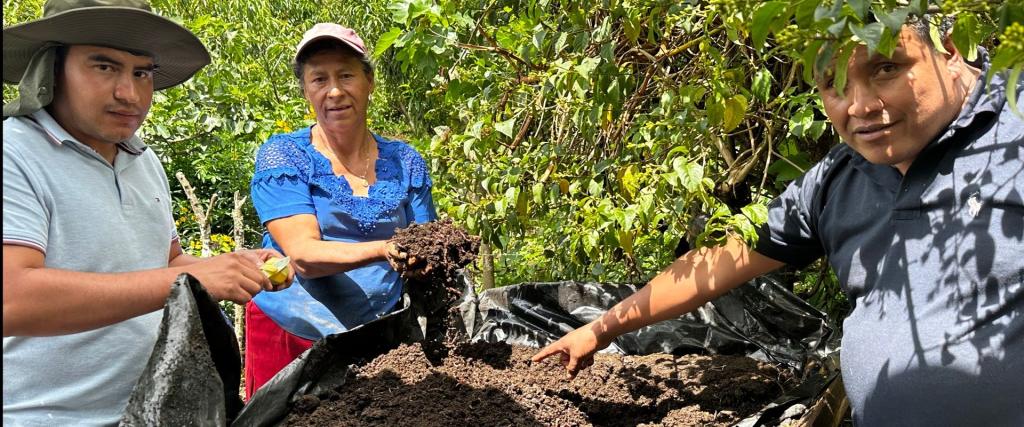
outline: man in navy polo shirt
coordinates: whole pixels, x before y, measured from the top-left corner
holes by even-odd
[[[844,323],[841,369],[857,425],[1024,425],[1024,237],[1024,120],[1007,105],[1005,75],[988,76],[986,54],[982,51],[979,65],[968,64],[947,37],[944,54],[931,45],[926,19],[905,26],[893,57],[869,56],[863,46],[850,58],[845,93],[838,92],[827,72],[817,83],[828,118],[844,141],[773,202],[755,249],[735,239],[720,247],[696,249],[681,257],[642,289],[598,318],[538,352],[534,361],[558,354],[571,376],[593,362],[593,353],[607,346],[616,336],[690,311],[757,276],[787,265],[803,266],[826,255],[854,307]]]

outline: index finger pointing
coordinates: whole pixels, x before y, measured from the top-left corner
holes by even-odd
[[[557,353],[563,352],[557,348],[553,344],[545,347],[531,357],[531,362],[538,362],[547,358]]]

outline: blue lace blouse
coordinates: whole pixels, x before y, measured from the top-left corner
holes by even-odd
[[[251,182],[251,196],[261,223],[298,214],[316,214],[323,241],[358,242],[390,239],[396,229],[437,219],[431,193],[432,185],[425,162],[418,152],[406,143],[386,139],[374,134],[378,147],[378,159],[375,165],[376,180],[369,189],[366,197],[354,196],[346,178],[334,175],[330,162],[312,146],[309,127],[292,133],[273,135],[258,151],[254,176]],[[400,301],[402,280],[386,261],[378,261],[350,271],[316,279],[306,279],[296,275],[295,283],[284,291],[259,293],[252,301],[282,328],[303,338],[314,340],[361,325],[389,312]],[[282,250],[266,230],[263,235],[263,247]]]

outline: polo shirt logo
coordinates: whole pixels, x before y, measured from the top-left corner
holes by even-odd
[[[967,202],[969,214],[973,217],[977,217],[982,207],[982,203],[980,199],[980,193],[975,191],[969,198]]]

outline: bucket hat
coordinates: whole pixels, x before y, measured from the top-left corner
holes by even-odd
[[[47,0],[42,18],[3,29],[3,78],[6,83],[20,83],[36,53],[48,45],[97,45],[151,56],[158,67],[153,77],[155,90],[164,89],[185,82],[200,69],[210,63],[210,55],[199,39],[188,30],[171,20],[153,13],[148,1],[142,0]]]

